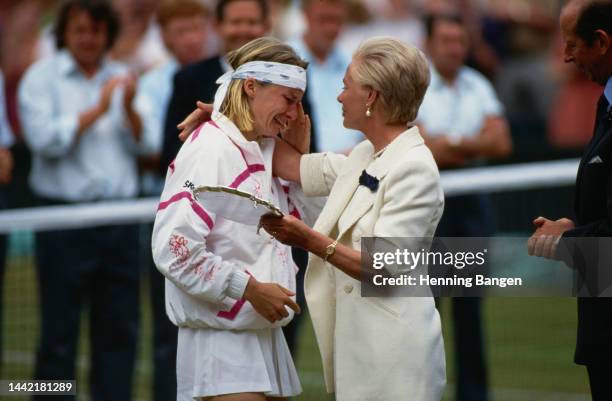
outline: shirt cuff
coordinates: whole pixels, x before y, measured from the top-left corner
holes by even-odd
[[[62,149],[69,149],[74,141],[76,136],[78,125],[79,118],[78,114],[71,114],[60,117],[59,124],[59,130],[57,131],[59,134],[59,147]]]
[[[325,181],[324,166],[324,160],[326,155],[322,153],[316,153],[314,154],[307,154],[302,156],[300,160],[300,179],[303,191],[306,196],[322,196],[328,194],[329,190]]]
[[[240,270],[236,270],[232,275],[229,281],[229,285],[227,289],[227,295],[232,298],[238,300],[242,298],[243,296],[250,277],[246,272]]]

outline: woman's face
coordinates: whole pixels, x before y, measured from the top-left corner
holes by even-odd
[[[254,121],[255,131],[257,135],[262,136],[275,137],[288,122],[297,118],[298,112],[298,105],[302,98],[303,94],[301,90],[273,84],[267,84],[263,85],[255,80],[247,79],[244,85],[245,90],[249,98],[249,103]]]
[[[371,90],[353,80],[352,75],[355,65],[359,61],[353,60],[348,67],[343,80],[343,90],[340,94],[337,99],[342,104],[343,120],[343,125],[347,128],[361,130],[366,119],[366,114],[368,98]]]

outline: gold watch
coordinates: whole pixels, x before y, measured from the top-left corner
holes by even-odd
[[[336,247],[338,243],[338,241],[336,240],[334,241],[326,247],[324,261],[327,262],[329,258],[330,257],[335,253]]]

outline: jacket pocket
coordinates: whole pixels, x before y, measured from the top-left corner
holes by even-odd
[[[393,317],[398,319],[401,317],[401,313],[397,310],[384,299],[386,298],[374,297],[363,297],[363,299],[371,304],[378,309],[384,312]]]

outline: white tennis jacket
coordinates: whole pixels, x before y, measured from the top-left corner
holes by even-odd
[[[310,214],[316,209],[306,209],[302,192],[298,186],[283,181],[271,175],[274,139],[266,138],[258,142],[246,140],[234,124],[222,114],[214,113],[212,120],[199,127],[181,148],[175,160],[170,164],[157,212],[152,237],[153,258],[158,269],[166,278],[166,310],[171,322],[180,327],[228,329],[237,330],[258,329],[287,324],[293,317],[293,311],[287,307],[290,316],[272,325],[242,299],[250,274],[260,282],[275,282],[295,293],[296,287],[295,275],[298,269],[292,259],[291,248],[275,240],[263,230],[258,235],[256,227],[236,223],[208,211],[195,200],[192,191],[199,186],[223,185],[252,193],[277,205],[282,211],[311,222],[317,217]]]

